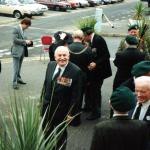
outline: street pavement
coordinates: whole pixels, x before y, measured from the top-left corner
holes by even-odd
[[[30,98],[34,100],[38,103],[42,86],[44,81],[45,73],[48,61],[48,56],[46,61],[44,64],[43,58],[41,62],[39,59],[39,55],[35,56],[33,57],[25,58],[22,68],[22,76],[23,80],[28,83],[25,85],[20,85],[20,89],[18,90],[13,90],[12,87],[12,60],[13,59],[9,58],[2,59],[2,72],[0,75],[0,109],[7,118],[8,113],[9,109],[8,104],[10,101],[10,94],[13,98],[14,94],[18,97]],[[101,119],[94,121],[87,121],[85,117],[89,114],[83,113],[82,116],[82,124],[78,127],[69,127],[68,130],[68,134],[69,138],[68,139],[67,150],[89,150],[90,145],[94,127],[96,123],[109,117],[109,106],[108,102],[112,91],[112,84],[114,76],[116,69],[113,64],[112,61],[114,56],[114,52],[117,48],[121,38],[120,38],[108,37],[110,38],[106,38],[106,41],[110,50],[111,56],[111,63],[113,72],[113,76],[105,80],[102,90],[102,115]]]
[[[120,21],[116,21],[112,22],[114,24],[114,28],[110,28],[112,27],[107,23],[103,24],[102,26],[102,30],[101,34],[103,35],[106,40],[111,56],[111,64],[113,73],[112,77],[109,78],[105,80],[102,89],[102,116],[99,120],[93,121],[87,121],[86,118],[87,114],[85,113],[82,114],[82,124],[78,127],[69,127],[67,150],[89,150],[90,145],[94,127],[97,122],[104,120],[108,118],[109,118],[109,105],[108,101],[112,91],[112,86],[114,77],[116,70],[116,68],[113,63],[113,60],[115,56],[115,53],[119,44],[121,39],[127,34],[128,22],[128,20],[124,20]],[[9,111],[8,106],[9,101],[10,103],[10,95],[17,95],[17,97],[23,97],[27,98],[29,97],[34,100],[38,102],[40,95],[40,94],[44,80],[46,68],[48,63],[48,56],[47,54],[46,61],[47,62],[41,61],[39,59],[39,52],[41,48],[40,46],[38,49],[35,47],[31,50],[37,51],[37,53],[33,55],[30,50],[29,53],[29,57],[24,59],[24,60],[22,68],[22,77],[25,82],[27,82],[27,85],[21,85],[19,90],[15,90],[15,92],[12,88],[12,59],[10,58],[3,58],[2,61],[2,72],[0,75],[0,108],[3,113],[4,111],[4,115],[7,116]],[[75,29],[76,28],[71,28],[73,29],[66,29],[66,31],[71,31]],[[14,21],[19,21],[15,19],[14,19]],[[1,16],[0,19],[1,21]]]
[[[119,44],[119,43],[122,38],[122,36],[125,36],[127,32],[128,21],[126,20],[122,20],[124,21],[119,21],[111,22],[115,25],[113,29],[108,23],[103,24],[102,26],[102,30],[101,34],[105,36],[106,41],[108,45],[111,56],[111,63],[113,72],[113,76],[105,80],[104,84],[102,88],[102,115],[101,119],[94,121],[87,121],[85,117],[89,114],[83,113],[82,116],[82,124],[78,127],[69,127],[68,130],[68,136],[67,150],[89,150],[90,145],[94,127],[96,123],[109,117],[109,106],[108,102],[112,91],[112,84],[116,69],[113,64],[112,62],[115,56],[115,53]],[[27,85],[21,85],[19,90],[14,91],[12,88],[12,59],[10,58],[6,58],[2,59],[2,72],[0,75],[0,104],[1,102],[0,108],[5,115],[7,116],[8,106],[9,101],[10,103],[10,96],[8,95],[12,95],[16,94],[19,97],[31,97],[29,98],[34,99],[38,102],[44,79],[45,75],[45,71],[47,66],[48,60],[48,56],[45,64],[43,60],[41,62],[39,59],[39,53],[41,48],[41,44],[39,47],[35,47],[30,51],[29,52],[29,57],[24,60],[22,68],[22,77],[25,82],[27,82]],[[76,29],[75,26],[74,28],[66,29],[66,31],[71,31]],[[34,55],[30,52],[32,51],[37,51]],[[13,21],[19,21],[17,20],[13,19],[15,20]]]

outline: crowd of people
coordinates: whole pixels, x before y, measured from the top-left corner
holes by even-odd
[[[76,126],[81,124],[80,116],[82,115],[82,111],[87,111],[89,114],[86,119],[91,121],[101,117],[101,107],[102,99],[101,90],[104,80],[112,76],[112,72],[110,62],[110,54],[105,39],[98,34],[94,33],[94,29],[90,27],[85,27],[80,30],[74,31],[72,34],[60,31],[54,34],[55,41],[49,46],[49,54],[50,60],[47,67],[45,78],[42,90],[42,111],[41,116],[44,116],[43,130],[45,131],[45,137],[48,137],[57,126],[64,121],[69,124]],[[139,47],[138,28],[137,24],[129,27],[128,34],[122,41],[116,53],[116,56],[114,60],[114,64],[117,68],[117,70],[112,87],[113,91],[110,100],[110,105],[111,111],[110,116],[110,120],[101,122],[96,126],[91,145],[90,150],[128,150],[132,149],[141,150],[149,150],[150,148],[149,136],[150,110],[150,61],[148,60],[148,53],[145,53],[144,46]],[[27,56],[27,50],[28,46],[33,45],[32,41],[27,39],[24,30],[28,28],[31,24],[31,20],[24,18],[18,26],[14,28],[13,35],[13,40],[12,53],[14,70],[13,85],[14,90],[19,89],[18,84],[26,84],[22,79],[20,74],[21,66],[24,56]],[[65,150],[67,142],[67,133],[66,124],[63,124],[58,132],[63,129],[64,129],[60,137],[57,141],[55,149],[58,150]]]

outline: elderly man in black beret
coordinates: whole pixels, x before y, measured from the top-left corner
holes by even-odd
[[[130,25],[128,29],[128,35],[132,35],[133,36],[138,37],[139,32],[139,28],[138,25],[134,24],[135,25]],[[122,39],[118,48],[118,51],[116,52],[121,52],[126,48],[125,39],[126,38]]]
[[[110,104],[113,110],[114,110],[114,114],[112,119],[98,123],[96,126],[90,150],[148,150],[147,147],[149,139],[148,127],[146,123],[142,121],[138,120],[131,120],[128,116],[128,111],[134,107],[135,97],[135,96],[129,88],[122,86],[121,86],[115,90],[112,94],[111,98],[110,99]]]
[[[110,56],[108,48],[106,42],[103,37],[102,37],[99,35],[94,33],[94,30],[90,27],[86,27],[81,30],[84,32],[84,39],[85,41],[90,43],[90,45],[92,52],[93,57],[91,62],[88,67],[89,71],[88,76],[88,83],[86,88],[85,97],[85,108],[90,109],[91,113],[87,118],[87,120],[91,120],[98,119],[100,116],[101,118],[101,89],[104,79],[105,79],[111,76],[112,74],[110,63],[110,59],[109,61]]]
[[[139,62],[144,60],[145,58],[145,53],[139,51],[137,48],[138,41],[136,37],[129,35],[126,38],[126,42],[125,40],[126,46],[127,48],[122,52],[120,52],[116,53],[116,58],[115,56],[114,64],[117,68],[117,72],[115,76],[113,86],[113,90],[120,86],[121,84],[127,80],[132,77],[131,72],[132,66]]]

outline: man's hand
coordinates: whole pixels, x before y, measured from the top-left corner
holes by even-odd
[[[70,123],[73,119],[75,117],[73,117],[69,115],[67,115],[67,120],[66,118],[67,123]]]
[[[88,67],[89,70],[92,70],[96,68],[96,63],[95,62],[91,62]]]
[[[27,40],[25,41],[27,45],[30,45],[31,44],[31,40]]]

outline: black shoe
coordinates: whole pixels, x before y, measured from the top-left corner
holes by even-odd
[[[85,119],[90,120],[95,120],[101,117],[101,115],[99,114],[92,114],[92,113]]]
[[[22,80],[18,80],[18,83],[21,84],[28,84],[22,81]]]
[[[20,87],[16,84],[17,85],[13,85],[13,89],[18,90],[19,88]]]

